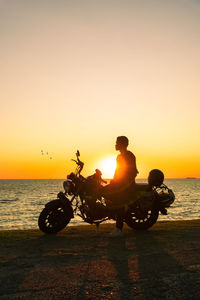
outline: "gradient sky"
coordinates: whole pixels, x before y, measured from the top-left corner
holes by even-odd
[[[200,2],[196,0],[137,0],[98,0],[58,0],[0,0],[0,123],[1,129],[0,166],[0,178],[64,178],[69,171],[73,170],[73,164],[70,160],[78,148],[85,163],[85,174],[90,175],[102,159],[117,154],[114,148],[117,135],[126,135],[130,141],[129,149],[136,155],[140,178],[146,178],[151,168],[160,168],[168,178],[183,178],[189,176],[200,177]],[[49,155],[41,155],[42,150]]]

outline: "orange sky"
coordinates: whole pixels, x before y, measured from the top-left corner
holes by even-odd
[[[0,1],[0,115],[1,136],[0,169],[0,178],[64,178],[73,168],[73,164],[70,160],[78,148],[85,163],[84,175],[91,174],[104,158],[117,155],[114,148],[117,135],[126,135],[130,141],[130,148],[136,155],[140,178],[146,178],[151,168],[160,168],[168,178],[200,177],[200,141],[199,137],[200,127],[199,117],[200,107],[200,41],[199,37],[200,23],[200,5],[197,1],[165,0],[117,1],[111,0],[91,1],[36,1],[30,0]],[[41,150],[48,154],[42,155]]]

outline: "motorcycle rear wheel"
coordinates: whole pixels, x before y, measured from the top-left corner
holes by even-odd
[[[159,212],[157,208],[153,208],[146,211],[145,212],[140,210],[140,208],[137,208],[132,210],[130,209],[127,213],[125,219],[126,224],[130,227],[136,230],[146,230],[151,227],[155,224],[158,218],[159,214]]]
[[[67,215],[66,211],[58,204],[57,205],[49,206],[50,207],[45,207],[40,214],[38,221],[38,225],[41,231],[48,234],[54,234],[64,229],[69,222],[71,218]]]

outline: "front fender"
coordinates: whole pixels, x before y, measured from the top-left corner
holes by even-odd
[[[71,218],[74,218],[73,211],[73,209],[69,200],[69,199],[64,196],[64,198],[60,199],[62,198],[54,199],[56,200],[51,200],[51,201],[45,204],[45,206],[46,208],[60,206],[58,207],[62,207],[65,212],[70,215]]]
[[[45,204],[46,209],[47,207],[51,207],[56,206],[62,202],[58,199],[54,199],[56,200],[51,200],[51,201]]]

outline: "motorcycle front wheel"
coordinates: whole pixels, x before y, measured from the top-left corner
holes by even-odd
[[[158,218],[159,214],[159,212],[157,208],[153,208],[145,211],[140,211],[142,210],[138,207],[139,208],[130,209],[127,213],[125,219],[126,224],[130,227],[136,230],[146,230],[151,227],[155,224]]]
[[[43,233],[54,234],[60,231],[65,228],[65,227],[69,222],[71,218],[70,217],[64,209],[58,203],[57,205],[49,206],[44,208],[40,214],[38,221],[38,225],[41,231],[45,232]]]

